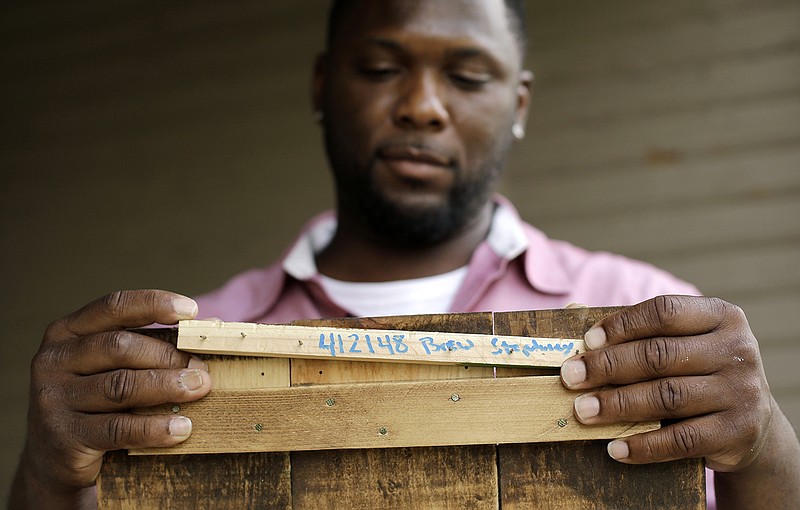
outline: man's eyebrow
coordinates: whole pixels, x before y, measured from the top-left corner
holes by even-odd
[[[461,47],[449,50],[444,53],[449,57],[462,58],[476,58],[474,57],[492,58],[492,55],[488,52],[482,49],[475,47]]]
[[[373,37],[374,38],[367,38],[364,44],[370,46],[378,46],[389,50],[396,51],[401,51],[404,49],[402,45],[396,41],[389,39]]]
[[[482,57],[493,58],[492,52],[477,46],[461,46],[455,48],[446,50],[445,54],[450,57],[459,57],[463,58]],[[364,44],[382,47],[394,51],[403,51],[406,47],[395,40],[377,37],[365,39]]]

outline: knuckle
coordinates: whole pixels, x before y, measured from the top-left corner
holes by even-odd
[[[600,376],[604,378],[610,378],[615,374],[618,363],[614,355],[613,356],[609,349],[605,349],[599,352],[598,361],[598,367],[600,370]]]
[[[611,405],[613,412],[617,415],[623,417],[629,416],[634,405],[632,397],[627,392],[621,391],[617,391],[613,393],[609,402]]]
[[[153,420],[145,419],[136,419],[132,415],[124,414],[110,415],[104,427],[105,441],[109,449],[115,449],[126,448],[148,444],[153,444],[158,435],[158,428]]]
[[[699,449],[701,442],[701,435],[697,428],[684,423],[680,423],[671,427],[671,441],[669,447],[670,453],[676,458],[684,458],[693,456],[695,451]]]
[[[682,303],[679,297],[675,296],[664,295],[654,298],[652,302],[653,304],[652,310],[653,314],[653,319],[657,325],[668,328],[674,325],[680,318],[683,308]]]
[[[666,338],[660,337],[655,337],[647,340],[638,344],[641,351],[639,358],[642,370],[647,374],[657,376],[665,374],[674,363],[676,356],[675,348]]]
[[[654,387],[654,393],[652,397],[655,410],[667,413],[666,417],[670,417],[674,416],[676,412],[686,406],[688,395],[683,385],[672,379],[662,379]]]
[[[184,355],[170,344],[165,343],[160,354],[161,360],[161,366],[173,368],[178,368],[185,367],[187,363],[184,360]]]
[[[45,330],[43,339],[44,338],[45,341],[49,340],[54,339],[63,331],[63,325],[64,319],[59,319],[49,323]]]
[[[126,369],[119,369],[110,373],[105,382],[104,389],[105,398],[109,401],[116,404],[124,404],[130,401],[135,394],[136,389],[134,372]]]
[[[104,296],[101,300],[103,306],[103,310],[105,314],[112,318],[118,318],[123,315],[127,305],[128,300],[126,291],[114,291]]]
[[[124,415],[116,415],[111,417],[107,420],[105,434],[110,445],[121,447],[131,442],[133,434],[132,433],[132,428],[130,419]]]
[[[110,351],[118,354],[122,358],[126,359],[130,356],[137,346],[131,334],[122,330],[109,332],[106,337],[107,347]]]
[[[621,313],[618,317],[618,326],[621,332],[623,337],[628,337],[634,333],[637,329],[637,321],[633,313]]]
[[[40,374],[45,373],[55,367],[59,366],[62,356],[58,349],[51,348],[41,348],[31,360],[31,374],[37,375]]]

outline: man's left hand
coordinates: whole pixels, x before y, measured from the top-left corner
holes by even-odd
[[[575,400],[575,415],[584,424],[669,420],[661,429],[610,442],[608,453],[618,461],[635,464],[705,457],[708,467],[718,471],[737,471],[743,469],[757,457],[767,437],[772,417],[772,399],[763,368],[757,342],[741,309],[717,298],[679,296],[660,296],[610,315],[593,326],[585,335],[588,351],[567,360],[560,371],[566,388],[587,391]]]

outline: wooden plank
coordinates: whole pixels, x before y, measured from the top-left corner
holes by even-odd
[[[335,361],[308,359],[293,359],[291,369],[293,385],[326,384],[345,382],[408,381],[479,378],[489,378],[494,376],[494,367],[476,366],[465,366],[461,368],[445,365],[430,365],[395,363],[387,364],[379,364],[355,361]],[[469,333],[470,327],[475,332],[491,332],[493,327],[492,322],[492,314],[488,312],[473,313],[380,317],[370,318],[339,318],[335,319],[294,321],[295,325],[315,326],[321,323],[338,328],[396,329],[405,331],[435,329],[442,332],[459,333]]]
[[[459,365],[560,367],[567,357],[585,351],[583,339],[572,339],[487,335],[459,333],[411,331],[381,329],[377,330],[290,325],[278,325],[215,321],[188,320],[179,322],[178,349],[196,353],[297,358],[332,358],[346,360]]]
[[[257,508],[287,510],[291,508],[291,490],[290,459],[287,453],[255,453],[220,455],[135,455],[136,450],[130,450],[131,455],[124,451],[106,453],[98,482],[98,508],[106,509],[162,510],[166,508],[206,508],[212,500],[215,508],[224,509]],[[208,365],[214,388],[223,389],[285,387],[289,385],[289,363],[287,359],[201,356]],[[177,329],[145,329],[138,331],[173,343],[177,342]]]
[[[495,446],[468,446],[295,452],[291,453],[293,499],[296,508],[345,508],[360,509],[393,508],[419,508],[493,510],[498,509],[498,496]],[[316,360],[292,360],[292,386],[307,385],[323,378],[325,383],[345,383],[355,381],[402,380],[411,377],[420,379],[463,379],[481,372],[480,376],[491,377],[491,367],[464,367],[420,365],[409,371],[414,365]],[[492,334],[492,315],[489,311],[480,313],[332,319],[328,321],[295,321],[300,325],[328,325],[338,327],[437,331]],[[345,364],[350,365],[347,370],[338,369]]]
[[[589,441],[572,443],[565,449],[562,445],[548,443],[499,446],[501,509],[506,510],[566,510],[583,509],[602,510],[635,509],[705,510],[705,472],[701,461],[690,459],[669,463],[629,466],[619,464],[607,455],[605,442]]]
[[[293,499],[294,509],[353,509],[364,510],[383,509],[498,510],[497,469],[494,446],[383,449],[371,450],[336,450],[317,452],[300,452],[292,454]]]
[[[245,508],[288,510],[292,509],[289,456],[283,453],[262,453],[211,455],[171,455],[166,458],[159,456],[128,456],[123,450],[106,454],[101,475],[98,479],[98,509],[149,510],[204,508],[239,510]]]
[[[639,508],[684,510],[705,508],[704,468],[702,460],[696,459],[643,466],[626,465],[613,461],[606,453],[606,441],[557,443],[498,445],[498,459],[501,498],[500,505],[503,509],[563,510],[581,508],[608,510],[623,508]],[[617,309],[611,307],[495,313],[495,333],[510,335],[527,335],[533,333],[546,336],[580,336],[598,320]],[[498,376],[505,375],[511,369],[498,369]]]
[[[192,419],[193,432],[190,438],[175,447],[140,450],[136,453],[162,454],[248,452],[469,445],[614,438],[657,429],[658,422],[638,424],[623,423],[599,426],[585,426],[572,418],[572,404],[577,394],[564,388],[559,377],[517,377],[513,378],[306,386],[286,389],[213,391],[202,400],[180,405],[180,413]],[[149,411],[158,414],[170,414],[171,406],[160,406]]]

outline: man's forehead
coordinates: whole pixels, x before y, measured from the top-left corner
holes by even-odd
[[[416,36],[431,39],[445,40],[452,39],[463,43],[471,40],[475,44],[500,53],[520,50],[516,47],[514,37],[509,25],[508,15],[503,0],[355,0],[342,22],[344,26],[337,27],[337,37],[343,38],[345,43],[358,43],[377,34],[393,34],[400,37],[407,36]]]

